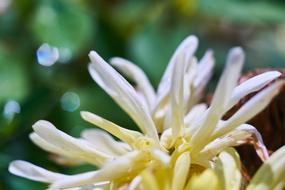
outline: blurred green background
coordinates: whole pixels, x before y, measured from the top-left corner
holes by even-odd
[[[213,49],[217,60],[214,77],[210,84],[214,84],[221,72],[228,49],[233,46],[242,46],[246,53],[246,62],[244,71],[264,67],[285,67],[284,61],[285,55],[285,2],[281,0],[199,0],[142,0],[44,0],[0,0],[0,173],[0,189],[45,189],[46,185],[34,182],[8,174],[7,167],[10,161],[17,159],[23,159],[51,170],[71,174],[92,169],[92,166],[65,167],[52,163],[49,154],[33,145],[30,141],[28,135],[32,130],[31,125],[39,119],[49,120],[62,130],[77,137],[82,130],[91,126],[80,118],[80,110],[92,111],[125,127],[134,128],[134,124],[128,117],[92,80],[87,71],[88,57],[89,50],[95,49],[101,56],[107,60],[114,56],[120,56],[131,60],[143,68],[150,78],[154,86],[157,85],[169,59],[177,46],[188,34],[196,34],[201,41],[197,55],[199,59],[208,48]],[[38,64],[36,50],[45,43],[59,48],[60,60],[53,65],[49,67]]]

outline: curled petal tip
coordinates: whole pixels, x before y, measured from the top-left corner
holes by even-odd
[[[233,64],[237,63],[242,62],[244,61],[244,57],[245,57],[243,49],[240,47],[235,47],[231,49],[230,50],[228,56],[228,63]]]
[[[41,120],[37,121],[37,122],[33,124],[32,128],[35,130],[36,130],[42,127],[48,127],[52,126],[53,128],[53,125],[49,122],[45,120]]]

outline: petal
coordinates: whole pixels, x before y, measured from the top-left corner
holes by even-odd
[[[82,118],[87,121],[107,131],[118,138],[127,143],[130,145],[134,145],[136,141],[136,139],[143,136],[142,134],[136,131],[126,129],[119,126],[99,116],[89,112],[83,111],[81,113]]]
[[[197,60],[194,56],[190,62],[191,63],[187,63],[188,68],[186,68],[186,71],[184,75],[184,102],[185,106],[183,107],[186,107],[186,111],[188,111],[196,102],[195,98],[193,97],[196,89],[194,87],[193,83],[198,74],[198,69]]]
[[[214,57],[213,55],[213,51],[209,50],[208,50],[199,62],[198,65],[198,72],[193,84],[195,88],[200,87],[204,88],[208,82],[211,77],[213,68],[215,63]]]
[[[51,144],[47,141],[46,141],[34,132],[30,134],[29,137],[34,144],[35,144],[44,150],[52,153],[60,154],[64,155],[64,152],[61,151],[61,149]],[[65,156],[67,156],[66,154]]]
[[[172,79],[172,75],[174,67],[177,61],[177,58],[184,52],[187,54],[191,53],[193,51],[190,51],[188,52],[189,49],[196,49],[198,45],[198,40],[196,36],[191,36],[193,35],[189,36],[185,39],[182,42],[176,50],[171,59],[159,84],[157,94],[157,98],[156,105],[154,109],[154,113],[158,111],[160,108],[165,107],[162,105],[165,105],[165,101],[169,101],[168,96],[169,96]],[[187,61],[187,60],[188,59],[184,60]]]
[[[187,52],[181,52],[177,57],[175,61],[175,65],[173,66],[173,70],[171,79],[170,94],[171,106],[170,113],[171,111],[170,118],[170,123],[172,130],[173,139],[175,140],[179,135],[181,135],[184,128],[184,123],[183,118],[184,120],[185,110],[186,108],[184,104],[184,77],[186,66],[186,65],[189,61],[188,60],[192,59],[194,53],[197,47],[198,46],[192,46],[187,49]]]
[[[57,147],[57,148],[56,152],[58,149],[62,151],[64,155],[72,155],[88,162],[96,165],[100,165],[106,162],[107,160],[112,159],[112,156],[96,150],[92,144],[82,139],[77,139],[70,136],[57,129],[50,123],[46,121],[40,120],[33,125],[33,128],[36,134],[42,138],[44,140],[49,143],[53,146]]]
[[[9,172],[15,175],[26,178],[31,180],[48,183],[51,183],[57,180],[63,179],[69,176],[57,173],[52,172],[42,168],[34,165],[28,162],[19,160],[17,160],[12,162],[11,162],[9,166]]]
[[[186,190],[203,190],[211,188],[211,190],[219,190],[223,188],[219,187],[219,181],[218,177],[214,171],[210,169],[208,169],[204,171],[199,175],[193,175],[190,180],[185,189]]]
[[[184,119],[184,122],[187,127],[191,127],[191,124],[194,123],[195,120],[197,120],[197,118],[203,114],[207,109],[207,104],[203,103],[199,104],[198,104],[193,107],[187,114]]]
[[[95,51],[91,51],[89,55],[92,63],[88,67],[90,73],[92,77],[97,83],[103,89],[120,105],[122,109],[126,111],[134,121],[135,121],[142,131],[157,142],[158,142],[158,135],[154,124],[150,114],[147,108],[142,103],[133,87],[115,70],[98,55]]]
[[[211,135],[222,115],[224,107],[228,100],[237,82],[244,60],[244,56],[243,52],[241,48],[232,48],[229,53],[226,66],[214,94],[212,102],[209,108],[205,113],[204,119],[199,125],[199,127],[192,137],[190,143],[195,147],[195,151],[199,151],[205,145],[208,143],[209,136]]]
[[[32,142],[44,150],[51,153],[55,154],[57,155],[51,155],[51,159],[58,164],[63,165],[70,166],[79,165],[86,161],[79,156],[77,154],[73,154],[67,151],[60,149],[46,141],[39,136],[35,133],[31,133],[29,136]],[[87,162],[89,162],[88,160]]]
[[[214,169],[215,171],[218,175],[221,181],[225,182],[224,183],[224,188],[221,189],[230,190],[238,190],[240,189],[241,181],[242,177],[240,171],[241,166],[240,165],[240,161],[238,153],[234,150],[234,149],[230,148],[224,151],[219,155]]]
[[[97,180],[93,180],[93,177],[97,175],[99,171],[99,170],[96,171],[88,172],[72,175],[71,175],[67,178],[60,180],[58,180],[54,182],[51,184],[49,189],[52,190],[63,189],[79,187],[91,185],[97,182],[95,181]],[[102,182],[107,182],[105,181],[99,181]]]
[[[232,133],[243,132],[247,132],[251,136],[247,139],[244,140],[247,141],[253,145],[258,155],[261,159],[263,161],[267,160],[269,158],[269,154],[267,149],[264,143],[261,135],[256,128],[252,126],[247,124],[244,124],[236,128]]]
[[[184,152],[178,157],[175,163],[173,174],[172,183],[172,190],[183,190],[187,179],[190,167],[190,153],[188,152]]]
[[[200,61],[199,61],[197,70],[197,74],[193,82],[193,88],[194,88],[192,97],[190,98],[192,99],[190,105],[190,107],[195,104],[201,99],[202,95],[203,92],[206,86],[212,75],[213,68],[215,63],[215,59],[214,58],[213,53],[210,49],[209,51],[207,51]]]
[[[285,146],[283,146],[273,153],[270,157],[260,168],[254,176],[253,178],[246,189],[247,190],[262,190],[275,189],[278,185],[279,189],[282,185],[284,188],[284,182],[285,182],[284,178],[285,174]]]
[[[257,91],[261,89],[271,82],[277,78],[281,75],[281,73],[277,71],[269,71],[251,78],[242,83],[234,89],[234,91],[225,109],[225,111],[227,111],[233,107],[240,99],[253,92]]]
[[[173,141],[174,141],[172,137],[173,137],[172,133],[172,129],[170,128],[165,130],[164,130],[162,134],[161,135],[160,140],[160,144],[164,147],[169,150],[173,145]]]
[[[156,179],[156,178],[152,172],[150,171],[145,171],[141,174],[142,180],[143,189],[156,190],[160,190],[160,188],[157,180]]]
[[[216,89],[211,103],[211,108],[212,106],[214,110],[219,111],[223,111],[225,105],[228,101],[230,98],[235,86],[236,86],[238,78],[239,78],[241,70],[243,65],[244,59],[244,54],[242,49],[238,47],[236,48],[232,48],[229,52],[229,54],[227,60],[226,66],[220,79],[218,85]]]
[[[136,90],[142,93],[143,96],[146,100],[150,109],[154,106],[154,103],[156,96],[155,92],[148,78],[145,74],[138,66],[131,62],[127,60],[121,58],[115,57],[110,60],[110,63],[120,71],[136,83],[137,87]]]
[[[216,130],[213,137],[217,137],[225,134],[232,130],[238,126],[246,122],[252,118],[266,107],[271,101],[278,93],[281,88],[284,84],[285,81],[277,81],[257,94],[248,101],[231,117],[226,121],[224,122],[223,126]]]
[[[107,133],[101,130],[95,129],[85,129],[81,134],[81,136],[89,142],[93,144],[99,151],[105,152],[112,155],[117,156],[127,153],[127,151],[116,141]]]
[[[74,187],[92,184],[94,183],[106,181],[111,181],[124,178],[127,177],[134,176],[143,169],[146,165],[149,158],[149,154],[145,152],[142,152],[134,151],[108,163],[99,170],[95,172],[89,172],[84,174],[80,174],[72,176],[63,180],[58,181],[53,184],[52,184],[51,188],[57,189]]]
[[[243,124],[224,136],[216,139],[207,145],[205,147],[199,154],[203,157],[207,157],[207,159],[211,159],[212,158],[228,147],[230,147],[237,146],[242,144],[249,143],[253,144],[259,157],[264,161],[264,160],[268,159],[268,152],[264,144],[261,136],[259,132],[252,126],[247,124]]]
[[[170,155],[158,149],[155,149],[151,151],[153,157],[160,161],[162,163],[166,166],[169,166],[170,160],[171,162],[171,157],[169,156]]]
[[[138,176],[134,178],[131,182],[128,188],[128,190],[134,190],[138,189],[139,186],[142,180],[142,177],[140,176]]]
[[[198,46],[198,40],[196,36],[191,35],[184,39],[179,46],[175,51],[167,67],[159,84],[158,89],[158,94],[159,96],[163,95],[165,91],[169,91],[170,87],[170,83],[173,70],[177,58],[181,53],[182,52],[187,52],[189,47],[191,49]],[[160,97],[159,99],[161,99]]]

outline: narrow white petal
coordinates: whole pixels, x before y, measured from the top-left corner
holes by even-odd
[[[205,86],[209,80],[212,74],[212,72],[215,62],[213,52],[214,51],[208,50],[204,55],[200,61],[198,63],[198,72],[196,77],[194,81],[194,86],[197,87],[203,85],[201,86]]]
[[[159,184],[157,179],[155,175],[155,174],[150,171],[147,170],[141,173],[143,174],[139,175],[142,177],[141,183],[141,187],[143,187],[139,189],[159,190],[160,190]]]
[[[202,190],[209,189],[209,187],[213,190],[219,190],[222,188],[219,188],[219,179],[216,173],[211,169],[207,169],[202,172],[202,173],[195,175],[191,176],[190,180],[188,180],[188,183],[185,189],[186,190]]]
[[[281,75],[281,73],[277,71],[269,71],[251,78],[242,83],[234,89],[234,91],[225,109],[225,111],[227,111],[233,107],[240,99],[253,92],[257,91],[261,89],[271,82],[277,78]]]
[[[159,85],[158,90],[158,95],[161,96],[166,89],[170,90],[170,86],[172,71],[174,66],[177,58],[181,52],[186,52],[188,49],[189,48],[197,47],[198,45],[198,40],[196,36],[190,35],[192,36],[189,36],[185,39],[183,40],[179,46],[175,51],[164,73]]]
[[[212,102],[209,108],[205,113],[204,120],[198,125],[200,125],[198,129],[192,137],[190,143],[194,146],[196,151],[200,150],[203,146],[207,144],[209,138],[216,126],[222,115],[224,108],[225,104],[227,103],[240,75],[240,73],[244,60],[244,56],[243,52],[241,48],[234,48],[230,50],[227,61],[226,67],[221,77],[217,87],[214,94]]]
[[[34,165],[28,162],[19,160],[17,160],[12,162],[11,162],[9,166],[9,172],[21,177],[36,181],[48,183],[51,183],[57,180],[63,179],[69,176],[65,175],[49,171],[40,167]]]
[[[87,185],[99,182],[116,180],[117,179],[122,179],[128,176],[135,175],[143,169],[144,169],[146,163],[149,158],[149,154],[145,152],[141,152],[135,151],[130,153],[129,153],[117,159],[110,162],[104,166],[99,170],[95,172],[90,172],[88,173],[75,175],[70,177],[63,180],[58,181],[51,186],[51,187],[56,189],[65,188],[75,187],[78,186]]]
[[[253,144],[259,157],[264,161],[265,160],[269,158],[268,152],[264,144],[261,136],[259,132],[252,126],[247,124],[243,124],[224,136],[216,139],[212,141],[207,145],[205,147],[199,154],[201,155],[199,156],[205,156],[209,159],[213,158],[215,156],[228,147],[238,146],[242,144],[249,143]]]
[[[193,93],[193,97],[191,97],[195,100],[192,100],[192,105],[190,105],[191,107],[194,103],[195,104],[201,99],[202,95],[203,92],[206,86],[212,75],[213,68],[215,63],[215,59],[214,58],[213,53],[210,49],[209,51],[207,51],[200,61],[199,61],[197,70],[197,74],[193,82],[193,87],[195,90]]]
[[[95,51],[91,51],[89,55],[92,63],[88,67],[90,73],[92,77],[97,83],[101,87],[126,111],[137,124],[143,132],[153,139],[158,143],[158,135],[154,124],[150,114],[148,110],[142,103],[133,87],[114,69],[99,56]]]
[[[269,154],[267,149],[264,143],[261,135],[256,128],[252,126],[247,124],[244,124],[236,128],[232,133],[241,132],[248,132],[246,133],[250,134],[250,138],[246,139],[249,143],[253,144],[254,147],[258,155],[261,159],[263,161],[267,160],[269,158]]]
[[[193,57],[191,62],[189,64],[188,62],[188,67],[184,75],[184,102],[185,106],[183,107],[186,107],[186,111],[188,111],[196,102],[195,98],[193,97],[195,93],[196,89],[194,87],[193,83],[196,77],[197,77],[198,71],[197,59]]]
[[[90,112],[82,111],[81,114],[82,118],[87,121],[107,131],[113,135],[117,137],[123,141],[129,144],[129,145],[133,145],[136,141],[136,139],[143,136],[142,134],[136,131],[126,129],[119,126],[101,117]]]
[[[193,107],[186,115],[184,119],[184,122],[187,127],[191,127],[191,124],[194,123],[195,120],[204,113],[207,109],[207,105],[204,103],[200,103],[202,104],[198,104]]]
[[[172,130],[173,129],[169,128],[165,130],[164,130],[162,134],[161,135],[160,140],[160,144],[167,149],[170,149],[173,145],[173,139]]]
[[[219,113],[214,112],[211,108],[208,108],[200,118],[192,124],[191,128],[188,128],[192,130],[186,130],[187,134],[191,136],[190,143],[192,147],[193,145],[193,152],[199,152],[209,141],[210,140],[209,137],[212,133],[219,121],[220,117]],[[193,130],[194,134],[190,134]]]
[[[263,190],[274,189],[277,187],[281,188],[279,187],[283,186],[284,187],[284,182],[285,182],[284,178],[285,174],[285,146],[283,146],[273,153],[270,157],[260,168],[254,176],[250,183],[246,189],[247,190]],[[280,185],[280,183],[283,183],[283,185]]]
[[[88,186],[93,184],[97,181],[92,178],[97,175],[100,170],[96,170],[98,171],[87,172],[73,175],[71,175],[67,178],[60,180],[58,180],[51,184],[49,190],[53,190],[64,189],[80,187],[84,186]],[[102,182],[106,182],[104,181],[99,181]]]
[[[188,176],[188,173],[190,169],[190,161],[191,163],[190,157],[190,153],[188,152],[184,152],[178,157],[175,163],[173,174],[172,183],[172,190],[183,190],[186,183],[186,180]]]
[[[165,105],[165,101],[169,101],[169,99],[168,97],[170,93],[171,82],[172,80],[172,75],[175,63],[177,62],[177,59],[181,53],[185,52],[187,54],[191,53],[192,50],[192,49],[196,49],[198,45],[198,40],[196,36],[191,36],[193,35],[189,36],[184,40],[183,41],[176,50],[171,59],[160,82],[158,87],[157,96],[156,105],[154,109],[154,113],[162,107],[165,107],[162,105]],[[191,51],[187,51],[190,49]]]
[[[134,178],[130,184],[128,188],[128,190],[134,190],[138,189],[139,186],[142,180],[142,177],[140,176],[138,176]]]
[[[218,159],[216,162],[215,170],[222,179],[220,179],[224,184],[224,188],[222,189],[231,190],[238,190],[240,189],[241,181],[242,177],[240,171],[241,168],[240,163],[240,159],[238,153],[233,149],[227,149],[221,153],[218,157]]]
[[[44,150],[51,153],[55,154],[57,155],[52,155],[52,157],[51,157],[53,161],[61,165],[69,165],[67,166],[74,165],[78,165],[83,163],[87,161],[88,162],[90,161],[83,159],[82,158],[82,157],[65,150],[61,149],[46,141],[38,135],[37,134],[33,132],[29,136],[33,143]]]
[[[227,133],[238,126],[246,122],[252,118],[265,108],[278,93],[280,89],[284,84],[284,81],[277,81],[257,94],[248,101],[231,117],[226,121],[225,121],[223,126],[216,130],[214,134],[215,137],[220,136],[226,133]]]
[[[170,89],[171,109],[170,108],[171,113],[170,120],[170,124],[172,129],[172,133],[174,140],[180,135],[181,135],[184,128],[184,121],[183,121],[186,109],[185,105],[184,104],[184,77],[186,66],[188,62],[193,56],[194,53],[196,49],[195,45],[194,47],[187,48],[187,52],[182,52],[178,55],[177,56],[174,67],[172,71],[172,77]]]
[[[50,123],[46,121],[40,120],[33,125],[33,128],[36,134],[42,138],[42,139],[61,150],[63,151],[61,152],[68,152],[68,155],[73,154],[82,159],[83,160],[87,161],[96,165],[100,165],[106,162],[107,160],[112,159],[112,156],[102,152],[96,150],[92,144],[82,139],[77,139],[72,137],[57,129]]]
[[[116,141],[107,133],[101,130],[95,129],[85,129],[81,134],[81,136],[89,142],[93,144],[99,151],[105,152],[112,155],[117,156],[127,153],[127,151]]]
[[[152,150],[153,157],[157,158],[156,159],[161,161],[161,162],[167,166],[169,166],[169,164],[171,160],[170,156],[168,156],[170,155],[158,149],[153,149],[155,150]]]
[[[138,66],[131,62],[127,60],[121,58],[115,57],[117,58],[112,58],[110,61],[110,63],[118,69],[124,74],[136,83],[137,87],[136,90],[142,93],[144,98],[147,100],[148,106],[150,109],[151,110],[154,105],[154,103],[156,96],[155,92],[148,78],[145,74]]]
[[[227,60],[226,66],[220,79],[217,87],[215,91],[211,105],[215,111],[223,111],[225,105],[228,101],[230,98],[233,91],[233,90],[237,84],[237,81],[240,75],[244,60],[244,54],[242,49],[240,48],[232,48],[229,52],[229,54]]]
[[[35,144],[44,150],[52,153],[60,154],[64,155],[65,152],[62,152],[61,149],[58,148],[42,138],[34,132],[29,135],[31,136],[29,136],[33,143]]]

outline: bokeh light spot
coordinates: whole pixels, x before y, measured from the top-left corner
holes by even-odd
[[[60,53],[59,60],[57,60],[61,63],[66,63],[70,61],[72,57],[72,53],[70,49],[68,48],[59,48],[59,55]]]
[[[9,120],[13,119],[14,115],[18,113],[20,113],[21,109],[20,105],[17,101],[11,100],[9,101],[7,101],[4,107],[3,114],[4,117]]]
[[[78,95],[76,93],[72,92],[66,92],[61,98],[61,106],[63,110],[70,112],[72,112],[79,108],[80,104],[80,99]]]
[[[59,58],[59,52],[57,48],[55,47],[53,47],[45,43],[46,44],[41,45],[37,51],[37,57],[38,63],[44,66],[52,66]]]

